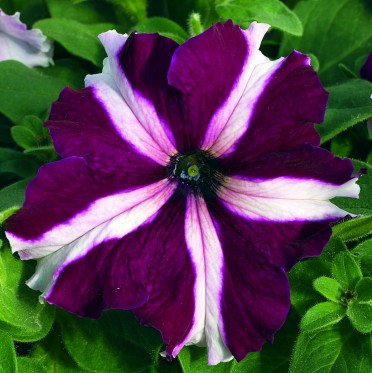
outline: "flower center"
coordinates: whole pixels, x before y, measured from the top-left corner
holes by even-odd
[[[214,195],[223,182],[223,176],[217,160],[209,151],[199,150],[172,156],[167,166],[167,175],[170,180],[178,182],[180,189],[197,194],[202,194],[204,198]]]

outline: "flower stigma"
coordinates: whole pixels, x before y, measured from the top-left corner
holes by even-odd
[[[223,176],[218,161],[210,152],[203,150],[197,150],[174,155],[170,159],[166,168],[167,170],[167,176],[171,181],[178,182],[179,189],[194,193],[196,195],[200,194],[205,198],[214,196],[216,192],[223,184]]]

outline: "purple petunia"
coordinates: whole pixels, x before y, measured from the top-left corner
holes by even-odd
[[[20,13],[18,12],[11,16],[6,14],[0,9],[0,61],[7,60],[16,60],[30,67],[41,66],[45,67],[52,63],[53,47],[52,42],[38,29],[27,30],[27,26],[20,21]]]
[[[332,234],[330,224],[348,214],[328,201],[337,196],[358,197],[359,190],[350,161],[337,158],[319,146],[319,138],[312,123],[323,121],[328,95],[321,85],[308,57],[296,51],[286,57],[272,62],[259,51],[260,42],[270,26],[253,22],[246,32],[229,22],[214,26],[180,46],[170,39],[154,34],[120,35],[114,30],[99,35],[108,55],[101,74],[87,76],[85,89],[77,91],[65,88],[52,108],[50,119],[46,124],[51,133],[55,147],[62,160],[43,166],[28,188],[23,208],[7,222],[7,234],[13,249],[23,259],[38,259],[37,271],[27,283],[31,288],[42,291],[42,299],[81,316],[99,317],[103,310],[116,308],[133,310],[140,322],[159,329],[167,346],[166,353],[174,358],[185,344],[207,345],[210,364],[244,358],[248,352],[260,350],[264,341],[273,341],[273,335],[284,323],[290,304],[288,279],[285,272],[303,257],[319,255]]]

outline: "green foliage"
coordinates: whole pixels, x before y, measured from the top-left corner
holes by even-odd
[[[325,297],[330,300],[334,302],[339,302],[341,298],[343,290],[343,289],[339,283],[334,279],[325,276],[321,276],[316,279],[313,284],[316,291],[317,291]]]
[[[335,324],[342,320],[346,314],[346,307],[340,304],[335,303],[331,302],[324,302],[316,305],[309,309],[302,319],[301,321],[300,328],[302,331],[309,332],[314,332],[318,330]]]
[[[41,74],[16,61],[4,61],[0,63],[0,113],[4,114],[8,118],[15,123],[20,123],[25,115],[35,115],[39,117],[46,117],[52,102],[56,100],[61,90],[66,84],[63,80]]]
[[[160,352],[159,348],[156,348],[150,353],[145,350],[143,346],[139,347],[125,338],[125,334],[121,333],[120,325],[113,321],[110,317],[114,317],[116,322],[121,320],[117,317],[113,316],[109,313],[104,314],[99,320],[79,319],[74,316],[60,313],[59,323],[62,333],[64,343],[68,352],[81,368],[92,372],[111,373],[126,371],[131,372],[140,372],[151,365]],[[132,333],[131,338],[136,337]],[[145,342],[150,343],[150,339]]]
[[[355,329],[362,333],[372,333],[372,278],[367,277],[360,280],[357,285],[355,290],[356,292],[356,298],[354,302],[352,302],[348,308],[347,313],[348,316]]]
[[[244,27],[248,26],[251,21],[256,21],[270,24],[272,27],[297,36],[301,36],[303,31],[301,22],[299,18],[279,0],[267,0],[263,1],[259,0],[216,0],[216,12],[225,20],[230,19]]]
[[[54,308],[46,304],[40,304],[35,292],[31,290],[25,285],[25,281],[31,276],[34,270],[34,266],[27,262],[20,261],[14,258],[10,251],[9,247],[4,246],[0,251],[0,330],[8,333],[14,340],[24,342],[32,342],[41,339],[47,335],[54,321]]]
[[[303,373],[306,366],[306,372],[329,373],[344,373],[370,372],[372,369],[372,347],[370,335],[363,335],[349,327],[349,322],[345,321],[334,326],[320,330],[314,333],[301,333],[298,338],[295,346],[290,368],[290,373]]]
[[[357,263],[352,254],[346,251],[338,254],[335,258],[332,264],[332,272],[333,276],[340,284],[344,289],[355,289],[356,284],[362,279],[362,273]]]
[[[321,136],[321,142],[324,143],[340,133],[365,120],[372,116],[372,101],[370,97],[372,90],[372,84],[367,81],[359,79],[352,79],[340,84],[326,88],[330,94],[328,106],[324,123],[316,126],[317,130]]]
[[[97,37],[98,34],[102,29],[97,32],[90,26],[80,23],[76,21],[63,18],[52,18],[50,19],[45,19],[37,22],[34,27],[42,30],[45,35],[59,43],[68,51],[75,56],[82,58],[91,62],[97,66],[102,66],[102,62],[105,56],[105,53],[102,45]],[[112,25],[105,25],[103,29],[108,30],[112,28]]]
[[[332,202],[336,204],[339,207],[353,214],[367,216],[372,214],[372,195],[371,191],[372,179],[372,166],[364,162],[356,160],[353,160],[354,168],[355,166],[354,173],[359,173],[361,169],[366,170],[366,174],[361,175],[358,181],[361,191],[358,199],[347,198],[339,197],[333,199]],[[358,229],[359,223],[355,223],[354,229]],[[364,220],[359,220],[361,226],[364,225]]]
[[[16,373],[17,371],[16,355],[14,346],[12,338],[7,334],[0,330],[0,342],[1,340],[0,347],[0,373]]]
[[[188,36],[185,30],[180,26],[176,23],[166,18],[156,17],[151,17],[153,18],[148,18],[144,20],[137,24],[134,28],[137,32],[148,33],[154,33],[156,32],[166,37],[170,38],[174,40],[178,43],[181,44],[187,40]]]
[[[280,49],[280,55],[285,55],[289,53],[294,49],[307,53],[313,53],[318,57],[320,65],[319,72],[321,80],[325,84],[331,84],[341,80],[347,80],[346,76],[340,71],[339,64],[342,63],[354,71],[355,61],[362,54],[367,55],[371,48],[372,34],[372,28],[370,27],[372,20],[372,13],[370,3],[364,0],[329,0],[325,1],[313,0],[302,0],[297,4],[293,10],[297,15],[301,21],[303,26],[303,35],[300,37],[293,36],[286,34]]]
[[[0,238],[5,244],[0,251],[0,373],[102,373],[106,372],[171,373],[287,373],[363,373],[372,371],[372,162],[371,139],[368,135],[366,122],[372,115],[372,83],[360,79],[359,71],[372,46],[372,6],[368,0],[186,0],[181,2],[169,0],[2,0],[0,7],[10,14],[21,10],[21,18],[30,27],[34,25],[55,41],[54,66],[31,69],[15,61],[0,61]],[[247,28],[252,21],[266,22],[273,26],[265,38],[262,49],[273,60],[296,49],[311,56],[311,62],[330,94],[324,123],[316,126],[322,145],[339,156],[354,157],[355,174],[364,168],[369,172],[358,179],[361,190],[360,199],[336,198],[331,201],[354,216],[332,227],[333,237],[320,257],[303,260],[289,272],[292,308],[283,328],[277,333],[273,344],[266,343],[260,352],[251,352],[240,364],[234,360],[211,367],[207,365],[207,349],[194,346],[184,347],[178,357],[169,362],[159,355],[165,348],[158,332],[151,328],[141,326],[131,312],[106,311],[99,320],[82,319],[38,302],[39,293],[29,289],[24,282],[34,274],[35,263],[21,261],[12,255],[4,234],[5,220],[22,206],[26,187],[41,165],[57,159],[48,131],[43,125],[49,114],[51,103],[56,100],[62,88],[66,85],[78,90],[84,86],[84,76],[99,72],[106,53],[96,35],[109,29],[116,29],[120,32],[157,32],[181,44],[212,24],[229,18]]]

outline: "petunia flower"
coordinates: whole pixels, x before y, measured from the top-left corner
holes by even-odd
[[[66,88],[52,108],[50,119],[46,124],[50,131],[57,151],[63,159],[43,166],[28,188],[23,208],[7,222],[7,234],[13,249],[23,259],[38,259],[37,271],[27,283],[31,288],[41,291],[43,299],[80,316],[99,317],[103,309],[132,309],[140,322],[159,329],[167,346],[166,355],[174,358],[185,344],[207,345],[210,364],[244,358],[248,352],[260,350],[264,341],[273,341],[273,335],[284,323],[290,304],[288,279],[285,272],[302,258],[320,254],[331,235],[330,223],[348,214],[328,201],[335,196],[358,197],[359,190],[350,161],[336,158],[326,150],[319,148],[319,138],[312,123],[323,121],[328,94],[322,87],[308,57],[296,51],[286,57],[272,62],[259,51],[260,42],[270,25],[254,23],[245,31],[228,22],[217,24],[180,46],[170,39],[154,34],[120,35],[114,30],[99,35],[108,55],[101,74],[87,76],[85,89],[77,91]]]
[[[28,66],[28,67],[41,66],[45,67],[52,63],[53,47],[52,42],[38,29],[27,30],[27,26],[19,20],[20,13],[18,12],[11,16],[6,14],[0,9],[0,61],[7,60],[16,60]]]

